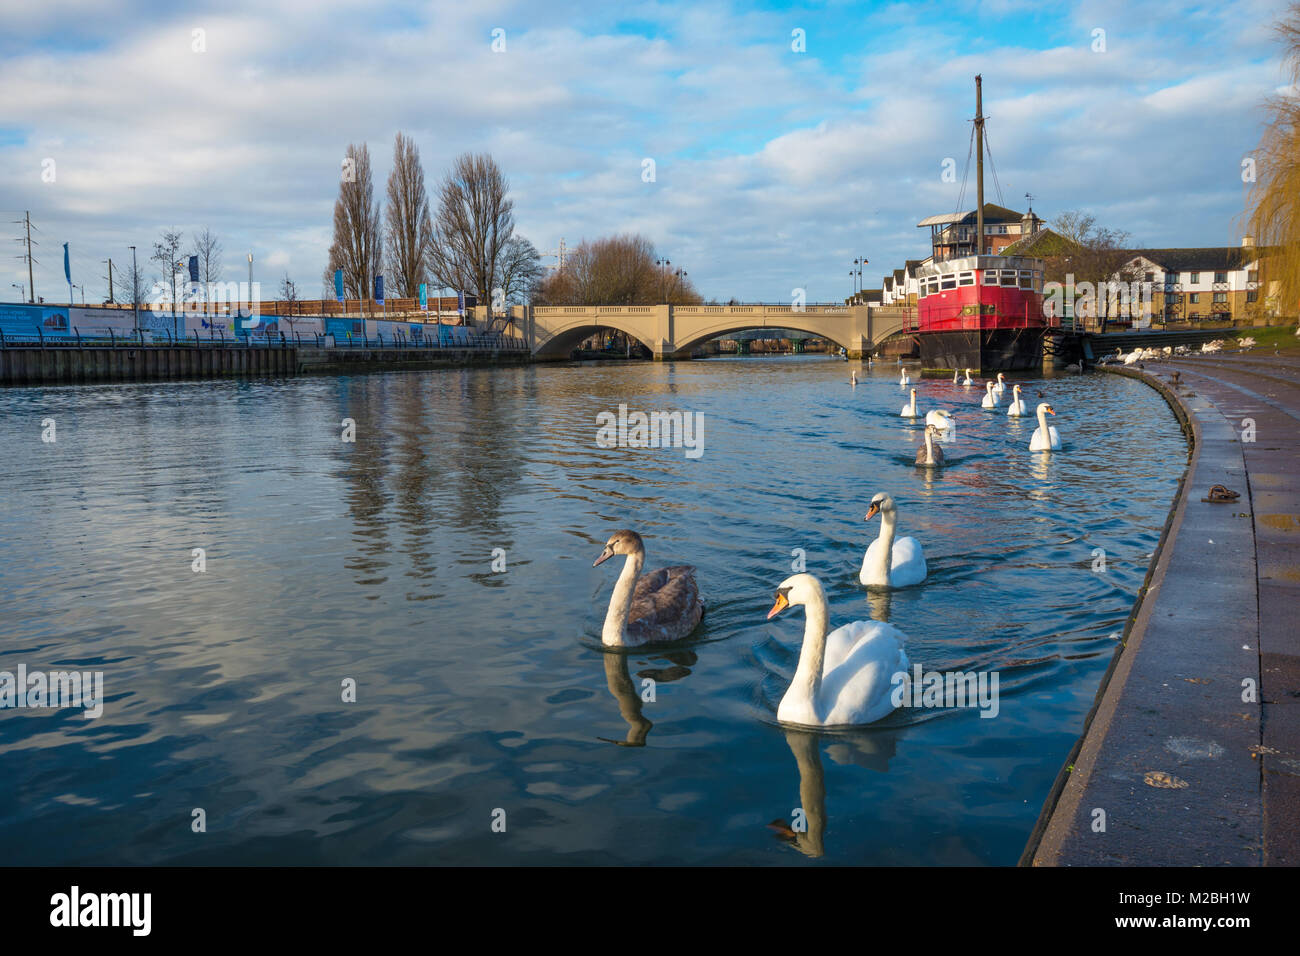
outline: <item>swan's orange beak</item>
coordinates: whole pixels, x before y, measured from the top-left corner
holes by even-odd
[[[879,507],[877,503],[872,503],[864,519],[866,521],[870,521],[879,511]]]
[[[1050,414],[1055,415],[1056,415],[1055,410],[1049,407],[1049,408],[1045,410]]]
[[[774,605],[766,617],[770,620],[790,605],[784,593],[777,593]]]
[[[597,566],[613,556],[614,551],[607,545],[598,558],[593,563],[593,567]]]

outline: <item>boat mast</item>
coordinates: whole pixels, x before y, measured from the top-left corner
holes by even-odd
[[[983,130],[984,118],[982,112],[982,76],[978,74],[975,78],[976,86],[976,112],[975,121],[977,165],[977,204],[976,223],[977,227],[976,246],[976,256],[981,255],[983,251],[984,219],[983,215],[984,197],[983,162]]]

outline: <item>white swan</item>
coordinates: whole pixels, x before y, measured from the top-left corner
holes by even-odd
[[[607,646],[630,647],[681,640],[690,634],[701,620],[704,610],[695,580],[695,568],[691,566],[676,566],[640,574],[645,558],[644,543],[635,531],[619,530],[611,536],[600,555],[593,563],[593,568],[614,555],[626,555],[627,559],[614,587],[602,632],[602,643]]]
[[[958,370],[954,369],[954,373],[953,384],[959,384],[959,374]]]
[[[1013,389],[1013,397],[1007,412],[1008,416],[1013,417],[1020,417],[1028,414],[1026,402],[1020,397],[1021,393],[1021,386],[1017,383]]]
[[[998,372],[996,380],[995,389],[1000,397],[1004,393],[1005,389],[1004,373]]]
[[[944,464],[944,454],[942,448],[935,444],[934,440],[939,434],[938,428],[933,425],[927,425],[924,434],[924,446],[918,449],[915,462],[917,466],[940,466]]]
[[[985,409],[993,409],[999,407],[999,399],[993,381],[986,382],[986,394],[981,403],[981,407]]]
[[[851,385],[855,387],[858,383],[857,380],[856,371],[851,371]]]
[[[842,726],[870,724],[894,711],[895,674],[908,674],[909,664],[904,647],[906,635],[890,624],[871,621],[854,621],[827,634],[829,608],[820,582],[810,574],[797,574],[784,580],[778,589],[768,620],[792,605],[804,605],[806,617],[805,631],[796,672],[778,707],[777,716],[780,722],[812,726]]]
[[[908,374],[906,370],[903,370],[901,374],[900,381],[900,387],[904,387],[910,385],[910,379]]]
[[[1061,446],[1060,438],[1056,427],[1047,425],[1046,414],[1056,414],[1050,404],[1044,402],[1037,405],[1037,416],[1039,423],[1030,440],[1030,451],[1044,451],[1059,450]]]
[[[919,412],[916,405],[916,389],[912,388],[910,394],[910,402],[901,409],[900,417],[914,418],[919,417]]]
[[[895,539],[897,510],[893,497],[886,493],[878,493],[873,499],[864,520],[869,521],[879,512],[882,521],[880,535],[866,550],[860,574],[860,582],[866,586],[905,587],[922,583],[928,574],[921,545],[913,536]]]
[[[937,409],[927,413],[926,418],[926,424],[940,430],[946,430],[951,428],[955,425],[955,421],[949,411],[941,409]]]
[[[961,384],[964,386],[972,386],[976,384],[971,376],[971,369],[967,368],[965,371],[965,376],[964,380]]]

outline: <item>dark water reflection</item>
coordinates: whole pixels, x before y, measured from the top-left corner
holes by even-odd
[[[103,670],[108,701],[98,721],[71,710],[0,710],[0,754],[10,782],[0,799],[0,833],[9,863],[668,863],[1013,863],[1081,724],[1148,565],[1186,457],[1175,418],[1155,393],[1131,380],[1097,375],[1026,383],[1031,408],[1042,389],[1056,406],[1065,452],[1044,457],[1026,451],[1034,424],[979,410],[980,391],[927,380],[918,389],[921,408],[951,407],[959,421],[942,470],[913,467],[922,426],[897,416],[904,399],[893,367],[850,389],[846,363],[811,358],[576,368],[550,367],[311,379],[0,391],[0,585],[5,593],[0,668]],[[813,734],[776,725],[774,712],[796,663],[802,613],[764,620],[774,586],[790,573],[796,548],[826,587],[834,621],[889,620],[909,634],[909,657],[929,670],[998,670],[1001,713],[903,710],[870,730]],[[663,652],[604,653],[598,633],[617,565],[590,566],[610,531],[627,525],[645,534],[651,564],[694,562],[709,610],[695,642]],[[863,551],[880,526],[862,521],[870,497],[885,489],[900,503],[900,530],[923,541],[931,571],[924,587],[870,594],[856,582]],[[625,402],[633,409],[703,412],[705,453],[597,447],[595,415]],[[809,827],[792,836],[771,825],[799,808]],[[44,417],[57,418],[58,442],[39,441]],[[207,811],[208,833],[190,832],[193,808]],[[190,571],[194,547],[207,549],[207,572]],[[356,443],[340,442],[343,418],[356,421]],[[357,682],[356,703],[340,701],[346,679]],[[506,810],[506,833],[491,830],[495,809]],[[1094,548],[1105,549],[1106,573],[1093,572]]]

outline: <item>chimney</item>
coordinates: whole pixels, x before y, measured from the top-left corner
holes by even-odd
[[[1242,237],[1241,244],[1242,247],[1253,247],[1255,244],[1254,237],[1252,236],[1246,235]]]

